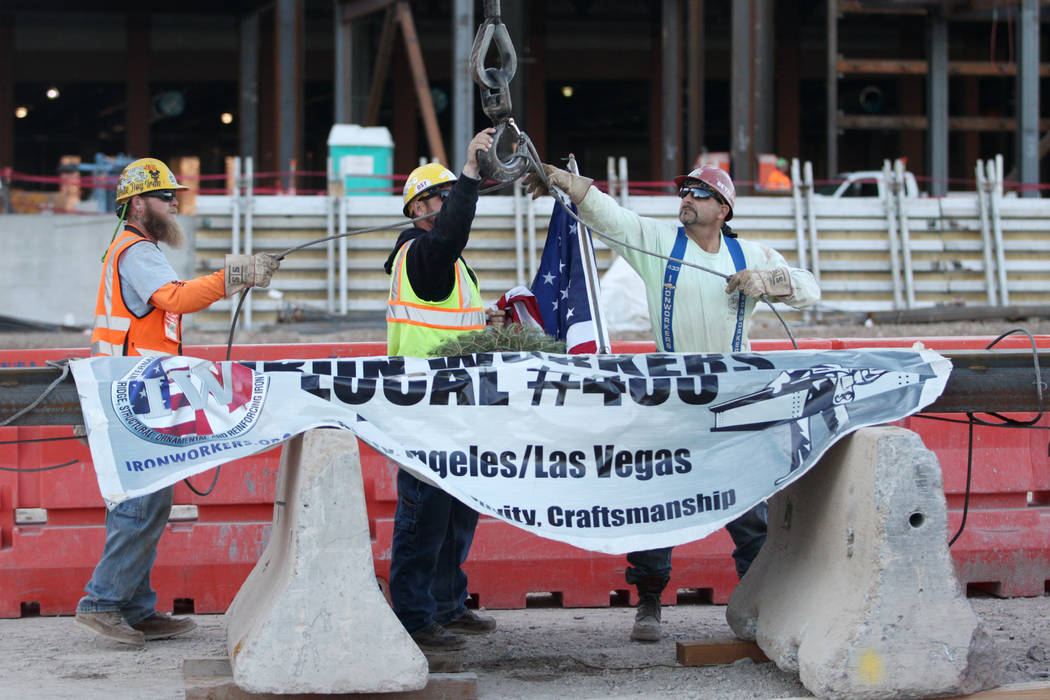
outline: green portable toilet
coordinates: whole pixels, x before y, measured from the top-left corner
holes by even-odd
[[[393,175],[393,141],[389,130],[383,126],[365,127],[354,124],[335,124],[331,128],[327,142],[332,171],[329,178],[336,183],[342,181],[346,195],[389,195],[394,187],[393,179],[371,177],[377,175]]]

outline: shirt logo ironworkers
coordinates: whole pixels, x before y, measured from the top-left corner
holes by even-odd
[[[259,418],[267,393],[269,379],[240,364],[230,362],[216,363],[196,358],[166,356],[144,358],[122,378],[112,384],[111,399],[115,412],[125,427],[144,440],[170,446],[186,446],[211,440],[241,437],[252,428]]]

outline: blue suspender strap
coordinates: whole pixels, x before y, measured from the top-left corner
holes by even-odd
[[[665,270],[662,301],[662,344],[665,352],[674,352],[674,343],[672,326],[673,308],[676,282],[681,268],[681,263],[669,260]],[[679,227],[676,239],[670,257],[679,261],[683,259],[686,250],[687,238],[683,227]]]
[[[732,347],[733,351],[738,351],[741,349],[744,321],[746,301],[745,295],[738,292],[737,311]],[[722,236],[722,241],[728,248],[736,270],[738,272],[746,268],[746,262],[739,243],[735,237]]]

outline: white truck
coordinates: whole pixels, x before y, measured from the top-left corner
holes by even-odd
[[[822,186],[817,194],[833,198],[850,197],[885,197],[887,185],[883,171],[857,171],[839,175],[835,182]],[[917,197],[921,196],[915,176],[910,171],[904,171],[904,192],[906,197]]]

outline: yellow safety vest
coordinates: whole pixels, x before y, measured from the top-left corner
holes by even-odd
[[[461,259],[456,261],[454,287],[447,298],[438,302],[424,301],[416,295],[409,280],[405,261],[411,240],[398,251],[393,264],[386,317],[388,333],[388,355],[427,357],[435,346],[457,335],[483,329],[487,323],[478,286],[469,273],[468,267]]]

